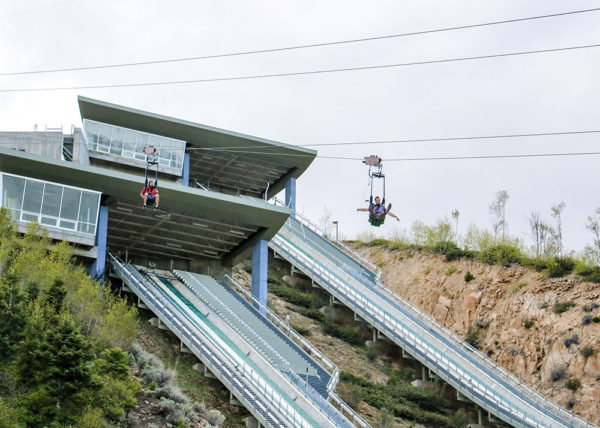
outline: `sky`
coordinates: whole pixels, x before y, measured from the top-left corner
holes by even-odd
[[[136,67],[0,77],[0,130],[23,131],[51,127],[82,126],[76,99],[79,95],[296,145],[591,130],[599,130],[600,48],[418,66],[276,78],[163,86],[31,92],[1,92],[5,89],[89,85],[211,78],[390,64],[596,44],[600,42],[600,11],[532,21],[310,49]],[[0,4],[0,73],[176,58],[299,45],[412,32],[600,7],[600,1],[517,0],[489,1],[472,0],[352,1],[184,1],[132,0],[97,2],[90,0],[3,0]],[[510,233],[528,243],[528,217],[535,210],[551,223],[550,206],[564,200],[563,231],[565,248],[578,251],[593,240],[585,219],[599,206],[597,165],[600,156],[385,162],[390,159],[456,156],[600,151],[597,134],[526,138],[317,147],[319,155],[358,158],[372,154],[382,156],[386,181],[386,198],[401,221],[390,219],[379,229],[368,227],[367,214],[355,211],[369,198],[367,168],[359,161],[318,158],[297,182],[297,211],[319,222],[328,211],[339,224],[340,235],[348,239],[372,230],[379,237],[392,237],[418,220],[431,224],[459,209],[459,233],[471,223],[489,228],[492,220],[488,208],[498,190],[507,190],[506,219]]]

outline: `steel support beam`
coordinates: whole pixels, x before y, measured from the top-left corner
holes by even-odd
[[[98,279],[102,280],[104,273],[106,262],[107,241],[108,223],[108,216],[109,210],[108,206],[104,206],[100,206],[96,238],[96,246],[98,247],[97,256],[90,269],[90,276],[94,279]]]
[[[252,251],[252,293],[255,298],[266,307],[267,303],[267,288],[268,266],[268,242],[265,240],[260,240],[254,244]]]
[[[295,211],[296,207],[296,178],[291,177],[286,181],[285,188],[285,204],[289,207],[291,211]]]

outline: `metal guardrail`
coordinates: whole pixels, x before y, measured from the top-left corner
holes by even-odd
[[[326,260],[315,261],[311,256],[305,255],[305,261],[307,270],[311,270],[321,278],[312,278],[318,280],[337,284],[338,288],[345,289],[347,300],[346,304],[362,312],[366,310],[371,313],[366,318],[379,318],[380,329],[388,334],[396,335],[398,328],[401,334],[400,338],[404,346],[409,345],[416,354],[415,356],[421,355],[426,361],[428,356],[435,355],[439,361],[432,360],[434,371],[444,370],[448,378],[454,377],[456,378],[453,387],[462,386],[465,390],[483,391],[483,396],[480,392],[481,400],[478,400],[473,394],[465,393],[466,396],[472,395],[473,401],[482,401],[478,404],[487,404],[493,408],[510,422],[516,423],[513,413],[518,409],[519,421],[523,426],[532,426],[545,427],[544,423],[540,423],[532,420],[524,416],[522,409],[502,400],[496,398],[496,393],[490,395],[486,387],[475,380],[472,376],[468,375],[455,363],[450,365],[446,358],[441,358],[443,353],[451,352],[456,353],[456,350],[451,349],[442,343],[440,343],[442,350],[437,349],[433,349],[417,337],[414,333],[399,325],[386,313],[373,305],[353,290],[344,284],[344,281],[331,274],[330,270],[336,268],[331,266],[327,267],[321,267],[320,263],[328,264]],[[589,424],[570,413],[563,410],[568,416],[567,421],[573,426],[592,427]],[[273,241],[280,249],[286,251],[281,247],[286,245],[282,238],[278,234]],[[514,394],[510,389],[500,384],[488,374],[486,375],[490,381],[500,387],[504,387],[509,394]],[[545,405],[542,410],[550,411],[550,409],[555,410],[556,405],[550,404],[548,400],[543,399]],[[541,411],[537,406],[525,401],[523,394],[516,394],[524,403]],[[427,324],[430,319],[419,317],[423,321],[427,321],[424,330],[427,334],[431,335],[430,329]],[[411,308],[411,304],[403,303],[406,307]],[[444,366],[440,365],[440,361],[444,362]],[[460,346],[464,343],[459,339]],[[441,328],[442,333],[447,329]],[[437,323],[433,326],[441,327]],[[545,417],[553,418],[549,414]],[[453,376],[452,371],[457,374]],[[389,327],[394,325],[394,329]],[[460,354],[457,356],[464,358]],[[296,237],[301,240],[300,236]]]
[[[369,424],[360,417],[357,413],[335,394],[335,390],[339,381],[340,372],[338,367],[310,343],[304,339],[301,335],[263,303],[259,301],[247,290],[229,275],[225,273],[224,278],[230,282],[234,289],[248,299],[251,303],[255,304],[274,320],[273,324],[279,327],[280,331],[286,334],[293,336],[301,345],[309,350],[308,355],[310,356],[314,355],[322,361],[333,372],[327,387],[330,401],[339,406],[341,411],[351,418],[355,425],[365,428],[372,428]]]
[[[384,284],[377,280],[372,283],[380,292],[384,293],[387,300],[393,302],[399,310],[406,312],[422,321],[426,325],[433,325],[442,339],[451,341],[457,349],[463,349],[467,352],[462,355],[470,359],[474,359],[485,366],[501,375],[506,382],[519,393],[520,398],[524,397],[523,391],[527,394],[530,402],[534,402],[538,408],[551,412],[564,419],[569,420],[574,418],[579,419],[573,414],[553,403],[514,376],[492,360],[484,356],[477,350],[460,338],[456,334],[440,324],[434,319],[425,314],[410,303],[387,288]],[[572,421],[583,427],[591,427],[591,425],[581,419],[578,421]],[[354,277],[354,279],[368,287],[361,278]]]
[[[349,421],[345,420],[342,414],[338,414],[336,410],[330,406],[328,402],[309,384],[307,380],[302,379],[302,375],[292,369],[289,362],[269,345],[260,336],[256,335],[260,341],[270,347],[288,367],[286,372],[279,368],[276,362],[263,352],[245,335],[236,328],[228,324],[243,338],[252,345],[253,349],[269,362],[278,371],[283,375],[289,378],[292,383],[304,396],[310,403],[321,411],[326,418],[330,420],[339,428],[349,426]],[[200,281],[196,280],[202,287],[206,293],[210,294],[216,300],[231,314],[240,322],[250,330],[252,330],[250,326],[246,323],[205,286]],[[202,299],[205,304],[217,314],[222,313],[213,305],[208,303]],[[193,287],[180,275],[176,274],[189,288]],[[195,294],[201,298],[197,290],[191,289]]]
[[[231,354],[221,351],[222,346],[215,339],[203,334],[206,342],[199,339],[198,334],[193,336],[187,324],[191,321],[189,317],[169,303],[165,305],[154,295],[150,293],[145,283],[145,279],[134,272],[111,253],[108,253],[112,263],[121,279],[125,280],[139,293],[143,296],[146,304],[158,315],[162,315],[162,320],[173,332],[181,335],[180,339],[199,356],[204,356],[203,360],[209,362],[213,373],[221,375],[221,381],[226,380],[230,390],[235,390],[250,403],[254,401],[258,404],[252,407],[261,413],[263,419],[285,425],[290,423],[294,426],[305,428],[313,428],[290,404],[285,402],[279,395],[254,369],[241,359],[234,360]],[[279,415],[279,422],[272,418]],[[177,316],[175,312],[180,312],[181,316]],[[272,411],[270,417],[267,408]],[[254,397],[249,393],[254,390]]]
[[[375,274],[377,279],[381,279],[382,272],[380,268],[358,253],[352,248],[342,241],[332,239],[327,232],[306,217],[300,214],[296,211],[292,209],[292,216],[298,220],[307,227],[333,244],[337,246],[353,258],[364,266],[368,266],[368,270],[370,270]],[[290,208],[286,204],[277,198],[273,198],[274,204]]]

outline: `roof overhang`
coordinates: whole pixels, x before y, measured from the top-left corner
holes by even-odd
[[[152,247],[167,249],[167,255],[176,258],[192,258],[181,256],[189,253],[193,256],[207,255],[204,250],[218,253],[215,257],[230,262],[235,262],[248,255],[253,243],[261,239],[270,240],[289,217],[289,209],[278,207],[256,198],[234,196],[187,187],[174,183],[160,182],[161,211],[158,217],[152,210],[141,210],[140,192],[143,182],[140,177],[132,174],[97,167],[56,160],[23,152],[0,148],[0,171],[99,191],[109,197],[109,235],[120,236],[133,233],[132,242],[135,242],[136,233],[147,235],[146,231],[160,221],[161,227],[149,238],[169,239],[165,231],[185,247],[168,246],[166,242],[154,242]],[[216,239],[210,240],[210,234],[225,235],[233,229],[232,235],[220,242]],[[214,250],[209,248],[215,241]],[[194,223],[204,225],[195,227]]]
[[[318,153],[313,150],[191,122],[79,96],[78,100],[81,117],[128,128],[183,140],[187,142],[187,151],[192,154],[192,166],[190,170],[190,178],[194,178],[196,170],[200,179],[209,180],[213,176],[213,183],[223,175],[234,190],[236,180],[242,188],[252,180],[256,181],[249,193],[263,196],[268,186],[268,195],[274,195],[285,188],[285,179],[298,177],[308,168]],[[210,158],[217,158],[213,166]],[[203,159],[201,155],[207,155],[208,159]]]

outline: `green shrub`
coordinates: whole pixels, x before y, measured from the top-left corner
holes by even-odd
[[[571,307],[575,306],[575,302],[562,302],[558,301],[554,303],[553,308],[553,312],[556,314],[561,314],[565,312]]]
[[[582,325],[587,325],[593,322],[593,316],[590,314],[585,314],[582,319]]]
[[[485,251],[478,252],[477,258],[484,263],[491,264],[499,264],[507,267],[515,263],[519,263],[524,259],[520,249],[516,246],[505,244],[499,244],[490,247]]]
[[[548,260],[546,265],[546,269],[548,276],[552,278],[561,277],[566,275],[572,272],[575,266],[575,262],[572,258],[568,257],[555,257]]]
[[[592,320],[593,320],[594,323],[600,323],[600,316],[594,316]]]
[[[285,300],[290,303],[300,306],[310,307],[313,301],[313,297],[310,293],[302,292],[295,288],[291,287],[284,283],[279,281],[272,281],[272,283],[270,278],[269,283],[269,291]]]
[[[600,307],[600,306],[598,303],[594,302],[591,302],[586,304],[582,307],[584,312],[590,312],[599,307]]]
[[[568,348],[569,347],[574,344],[576,345],[579,344],[579,338],[577,334],[574,334],[570,337],[568,337],[563,340],[564,345]]]
[[[452,266],[448,268],[446,272],[446,275],[449,276],[453,275],[457,270],[458,269],[454,266]]]
[[[298,324],[290,323],[290,327],[296,331],[298,333],[303,336],[310,336],[311,334],[311,330],[308,328]]]
[[[596,283],[600,283],[600,266],[591,266],[579,261],[577,261],[575,265],[574,273],[580,275],[583,279],[587,281]]]
[[[465,340],[465,341],[475,348],[478,349],[480,348],[480,329],[475,326],[469,326]]]
[[[354,408],[362,399],[362,388],[358,385],[351,383],[341,383],[336,391],[340,394],[339,395],[349,406]]]
[[[378,238],[376,239],[374,239],[366,244],[366,246],[373,247],[377,246],[380,247],[387,247],[390,243],[390,241],[386,239]]]
[[[535,323],[536,322],[532,319],[526,319],[523,324],[525,329],[528,329],[532,327]]]
[[[475,276],[469,271],[467,271],[464,277],[465,282],[467,283],[475,279]]]
[[[332,321],[327,320],[324,326],[324,333],[338,338],[352,345],[357,346],[363,347],[365,340],[360,332],[359,328],[355,326],[341,326],[337,323]]]
[[[569,379],[568,379],[565,385],[568,389],[574,392],[581,387],[581,382],[578,378],[574,377],[573,377]]]
[[[489,325],[489,321],[478,318],[474,321],[474,325],[478,328],[483,329],[488,327]]]
[[[449,421],[453,427],[458,428],[463,428],[467,427],[470,423],[470,419],[467,413],[462,410],[463,409],[458,409],[454,414],[449,417]]]
[[[304,316],[315,320],[319,322],[324,323],[328,320],[327,319],[324,314],[320,312],[318,308],[312,308],[300,307],[296,309],[292,308],[288,309],[294,310],[298,313]]]
[[[552,369],[550,375],[550,379],[554,382],[558,381],[566,376],[566,366],[563,364],[558,364],[560,365],[555,365]]]
[[[587,345],[581,349],[580,352],[586,359],[592,356],[596,353],[596,348],[590,345]]]
[[[522,281],[510,285],[513,292],[517,292],[520,290],[524,287],[528,285],[528,282]]]
[[[540,305],[540,309],[545,309],[549,307],[549,303],[548,302],[544,302]]]
[[[220,411],[216,409],[211,409],[205,415],[207,420],[211,425],[216,426],[220,425],[225,421],[226,417],[222,415]]]

